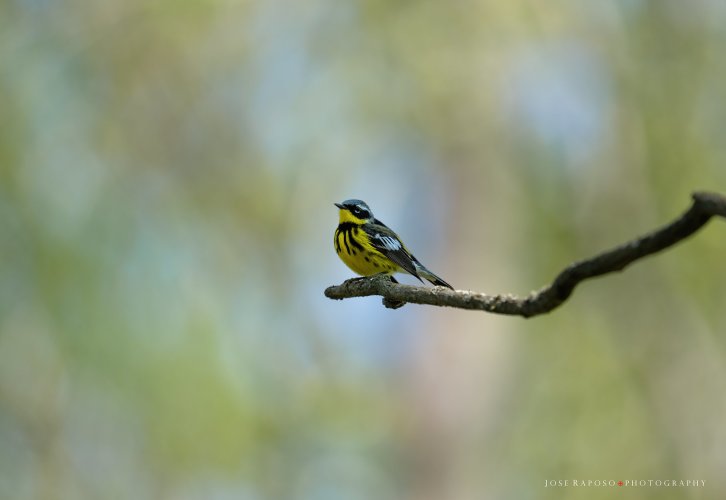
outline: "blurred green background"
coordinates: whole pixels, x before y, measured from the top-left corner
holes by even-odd
[[[691,190],[726,191],[726,7],[719,1],[470,1],[292,0],[98,1],[5,0],[0,12],[0,499],[384,499],[683,498],[726,498],[726,266],[726,225],[716,220],[684,244],[617,274],[581,286],[569,302],[551,315],[530,320],[412,305],[390,312],[375,298],[330,301],[322,290],[351,276],[332,250],[337,200],[362,198],[399,233],[425,264],[459,289],[524,294],[547,283],[562,267],[669,221],[687,207]],[[705,479],[704,488],[544,488],[545,479]]]

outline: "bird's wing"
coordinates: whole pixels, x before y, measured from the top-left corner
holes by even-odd
[[[362,227],[368,236],[371,245],[393,262],[412,275],[421,280],[416,268],[415,259],[407,250],[395,232],[375,218],[372,223],[366,224]]]

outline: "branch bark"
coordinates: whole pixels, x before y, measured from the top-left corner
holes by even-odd
[[[340,285],[328,287],[325,291],[326,297],[338,300],[348,298],[378,295],[383,297],[383,303],[386,307],[395,308],[411,303],[479,310],[500,314],[521,316],[527,318],[547,313],[555,309],[568,299],[577,285],[585,280],[622,270],[635,261],[668,248],[696,232],[714,216],[726,217],[726,197],[717,193],[697,192],[692,195],[692,204],[687,211],[670,223],[651,232],[587,259],[574,262],[561,271],[552,283],[524,297],[509,295],[488,295],[476,292],[435,287],[412,286],[395,283],[387,276],[381,275],[365,278],[350,279]]]

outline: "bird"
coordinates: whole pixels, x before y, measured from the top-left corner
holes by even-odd
[[[363,200],[350,199],[334,204],[339,210],[339,223],[334,234],[334,244],[336,252],[342,261],[354,272],[364,277],[379,274],[389,275],[393,281],[398,282],[391,275],[398,272],[404,272],[412,275],[422,282],[424,278],[434,285],[454,289],[451,285],[426,268],[405,246],[398,235],[381,221],[375,218],[370,208]]]

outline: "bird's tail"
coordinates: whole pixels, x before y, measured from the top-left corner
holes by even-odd
[[[424,267],[425,266],[420,265],[417,269],[418,274],[433,284],[433,285],[446,287],[453,290],[455,289],[448,283]]]

